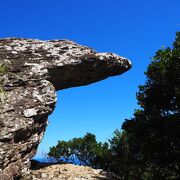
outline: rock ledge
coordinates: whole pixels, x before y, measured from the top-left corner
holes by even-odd
[[[5,93],[0,92],[0,180],[9,180],[25,172],[30,166],[30,160],[36,153],[37,148],[43,137],[48,121],[48,115],[51,114],[55,106],[56,100],[56,91],[59,90],[72,87],[86,85],[99,81],[111,76],[118,75],[123,73],[131,68],[131,64],[129,60],[125,58],[112,53],[98,53],[90,48],[83,46],[67,40],[56,40],[46,41],[18,38],[9,38],[5,39],[0,39],[0,65],[4,64],[8,68],[8,73],[1,74],[0,78],[0,82],[3,82],[3,88]]]

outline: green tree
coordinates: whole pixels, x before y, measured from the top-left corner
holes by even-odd
[[[109,150],[109,171],[113,171],[114,172],[122,179],[126,179],[129,175],[129,168],[128,170],[129,163],[129,159],[127,158],[129,153],[126,133],[124,130],[124,132],[118,131],[120,130],[115,130],[114,133],[113,137],[109,140],[110,147]]]
[[[92,166],[98,168],[105,164],[104,160],[107,152],[108,152],[108,144],[106,143],[101,143],[97,142],[96,137],[94,134],[88,133],[83,137],[81,138],[73,138],[72,140],[66,141],[58,141],[58,143],[57,145],[50,148],[50,152],[47,154],[51,157],[58,159],[62,157],[68,159],[70,155],[75,154],[81,162],[85,163],[84,164]]]
[[[127,120],[123,123],[122,129],[126,131],[127,135],[130,154],[132,154],[134,164],[132,164],[131,169],[141,170],[141,179],[175,179],[180,178],[180,32],[178,32],[172,48],[164,48],[157,51],[146,71],[145,74],[147,78],[145,85],[139,86],[139,91],[137,94],[137,99],[141,109],[136,111],[134,114],[134,118]],[[141,163],[144,166],[140,166]]]
[[[70,154],[69,145],[69,143],[65,141],[58,141],[58,144],[56,146],[50,147],[50,152],[49,150],[48,156],[55,158],[58,162],[62,156],[64,158],[67,160]]]

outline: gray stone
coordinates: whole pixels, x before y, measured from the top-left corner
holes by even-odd
[[[48,117],[52,112],[55,106],[56,100],[56,91],[59,90],[72,87],[86,85],[102,80],[108,77],[121,74],[131,68],[131,64],[129,60],[112,53],[98,53],[90,48],[79,45],[71,41],[65,40],[58,40],[46,41],[18,38],[9,38],[5,39],[0,39],[0,65],[4,64],[7,68],[8,72],[0,75],[0,82],[3,82],[4,93],[0,93],[0,178],[6,179],[15,177],[22,174],[23,170],[29,168],[30,164],[30,160],[36,153],[37,148],[43,137],[47,125]]]

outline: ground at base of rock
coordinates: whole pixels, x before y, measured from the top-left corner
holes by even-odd
[[[20,180],[60,180],[102,180],[112,180],[116,178],[110,177],[109,173],[106,172],[100,169],[94,169],[90,167],[86,166],[78,166],[70,164],[59,164],[57,165],[52,165],[42,168],[35,170],[30,170],[28,174],[23,176]]]

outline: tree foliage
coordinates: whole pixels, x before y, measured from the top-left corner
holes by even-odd
[[[70,155],[74,154],[83,164],[88,165],[95,167],[100,167],[102,163],[104,166],[105,164],[105,162],[103,160],[106,155],[105,155],[108,151],[108,144],[106,143],[98,143],[94,134],[88,133],[83,137],[81,138],[73,138],[72,140],[66,141],[58,141],[57,145],[50,148],[50,151],[48,155],[51,157],[56,157],[54,158],[59,159],[62,157],[68,159]]]
[[[172,48],[161,49],[157,51],[146,71],[145,74],[147,78],[145,85],[139,86],[139,91],[137,94],[137,99],[141,109],[136,111],[133,118],[124,122],[122,128],[126,131],[130,153],[133,161],[133,165],[131,165],[131,169],[140,170],[141,172],[139,178],[148,177],[148,179],[175,179],[180,178],[180,34],[178,32]]]

